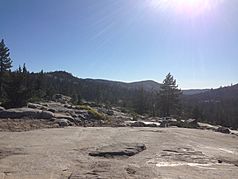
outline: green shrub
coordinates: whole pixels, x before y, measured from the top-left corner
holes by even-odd
[[[100,120],[105,120],[103,121],[107,120],[107,117],[104,115],[95,110],[96,109],[90,108],[92,109],[88,110],[88,113],[92,115],[93,117],[94,118]]]
[[[81,110],[85,110],[88,111],[89,114],[93,116],[92,117],[96,119],[105,121],[108,120],[108,117],[105,115],[101,113],[100,113],[96,110],[89,106],[85,105],[79,105],[79,107]]]

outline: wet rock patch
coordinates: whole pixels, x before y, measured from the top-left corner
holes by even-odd
[[[219,163],[218,162],[216,159],[210,158],[204,154],[200,151],[197,151],[191,148],[187,147],[180,147],[182,148],[166,149],[161,152],[161,153],[156,156],[156,158],[149,161],[148,160],[148,164],[154,164],[158,167],[175,167],[182,166],[201,167],[208,167]]]

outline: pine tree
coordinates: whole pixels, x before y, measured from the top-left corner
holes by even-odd
[[[10,70],[12,66],[12,61],[10,57],[10,53],[8,48],[6,46],[3,39],[2,38],[0,45],[0,72],[5,72]]]
[[[23,74],[28,74],[28,71],[24,62],[22,70]]]
[[[8,108],[17,107],[21,107],[26,105],[27,103],[27,102],[31,96],[30,92],[31,92],[29,87],[28,85],[28,81],[29,81],[27,77],[28,72],[24,66],[22,69],[20,65],[18,69],[10,74],[10,79],[6,88],[6,96],[7,98],[5,104],[4,102],[4,106]],[[25,72],[23,69],[25,68]]]
[[[4,90],[7,80],[8,75],[9,75],[8,73],[10,70],[12,66],[12,61],[10,57],[10,53],[8,48],[6,46],[3,39],[2,39],[0,43],[0,99],[1,101],[4,95],[3,94],[5,90]]]
[[[178,112],[179,100],[179,96],[181,95],[181,91],[182,90],[178,89],[178,85],[176,85],[176,81],[170,73],[169,73],[164,80],[159,92],[159,106],[161,115],[164,117],[170,116],[171,114],[175,114]]]

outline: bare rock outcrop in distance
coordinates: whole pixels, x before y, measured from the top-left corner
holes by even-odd
[[[40,110],[39,109],[23,108],[11,108],[13,109],[4,110],[0,111],[0,118],[4,118],[17,119],[24,118],[24,117],[36,119],[51,119],[55,116],[54,115],[52,112]]]

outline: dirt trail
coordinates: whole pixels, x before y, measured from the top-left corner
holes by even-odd
[[[174,128],[159,129],[157,128],[64,128],[62,129],[45,129],[18,133],[8,132],[0,132],[0,179],[16,179],[20,178],[29,179],[33,178],[46,179],[50,178],[55,179],[68,178],[72,179],[91,178],[177,178],[195,178],[234,179],[238,178],[238,136],[218,133],[210,131],[190,129]],[[136,143],[144,143],[147,149],[133,156],[125,158],[107,158],[88,156],[89,152],[101,147],[115,144],[126,143]]]

